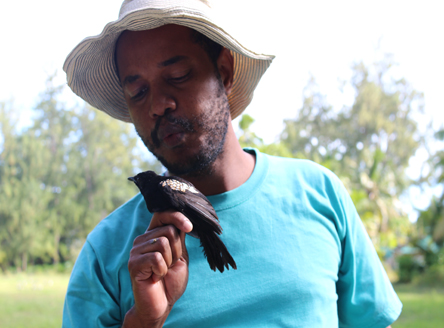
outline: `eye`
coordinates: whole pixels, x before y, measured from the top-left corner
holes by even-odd
[[[142,88],[138,91],[137,92],[135,95],[130,97],[133,100],[140,100],[148,91],[148,87],[144,87]]]
[[[173,83],[180,83],[184,82],[188,80],[191,74],[191,71],[183,75],[177,77],[173,77],[169,78],[169,81]]]

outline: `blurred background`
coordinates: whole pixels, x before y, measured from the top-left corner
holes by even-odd
[[[254,52],[277,55],[256,90],[253,101],[244,114],[233,122],[242,145],[280,156],[311,159],[327,167],[339,176],[350,193],[365,226],[404,305],[403,313],[394,327],[444,327],[444,245],[444,107],[441,94],[444,87],[443,3],[439,1],[312,1],[258,1],[213,0],[213,7],[219,10],[229,32]],[[2,3],[0,74],[0,327],[55,327],[61,325],[61,311],[70,271],[87,235],[100,220],[137,193],[136,186],[126,181],[127,177],[142,170],[153,169],[161,173],[162,168],[138,140],[132,126],[112,119],[88,105],[70,91],[62,68],[65,57],[83,38],[100,34],[106,23],[117,19],[121,0],[26,1]]]

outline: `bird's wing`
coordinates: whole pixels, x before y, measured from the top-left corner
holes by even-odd
[[[183,179],[176,177],[171,177],[171,178],[161,182],[160,185],[162,188],[164,193],[168,194],[173,203],[173,206],[187,216],[196,228],[197,231],[213,231],[221,235],[222,229],[218,221],[217,215],[213,207],[207,198],[199,191],[195,188],[193,184]]]
[[[215,211],[213,207],[209,201],[205,201],[201,198],[194,195],[189,195],[187,191],[185,194],[184,201],[182,208],[183,213],[192,221],[193,225],[199,226],[204,230],[211,230],[217,233],[221,235],[222,229],[218,221],[218,218]]]

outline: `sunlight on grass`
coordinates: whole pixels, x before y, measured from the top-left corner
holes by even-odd
[[[431,328],[444,327],[444,287],[437,288],[423,287],[419,287],[408,285],[397,285],[395,288],[403,304],[403,310],[401,316],[393,326],[395,328]]]
[[[44,328],[61,327],[62,317],[63,303],[69,278],[69,274],[42,273],[40,274],[18,274],[0,275],[0,326],[3,328]]]
[[[0,275],[0,328],[61,328],[63,303],[69,278],[69,274],[40,273],[38,274],[18,274]],[[439,288],[420,287],[409,285],[395,285],[395,289],[404,305],[400,318],[392,326],[396,328],[429,328],[444,327],[444,286]]]

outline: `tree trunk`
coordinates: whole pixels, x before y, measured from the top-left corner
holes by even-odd
[[[25,272],[26,272],[27,268],[28,256],[27,252],[23,252],[25,253],[22,253],[21,266],[22,271]]]
[[[59,253],[60,235],[60,233],[59,232],[55,232],[54,239],[54,252],[53,257],[54,263],[55,265],[59,264],[60,260]]]

